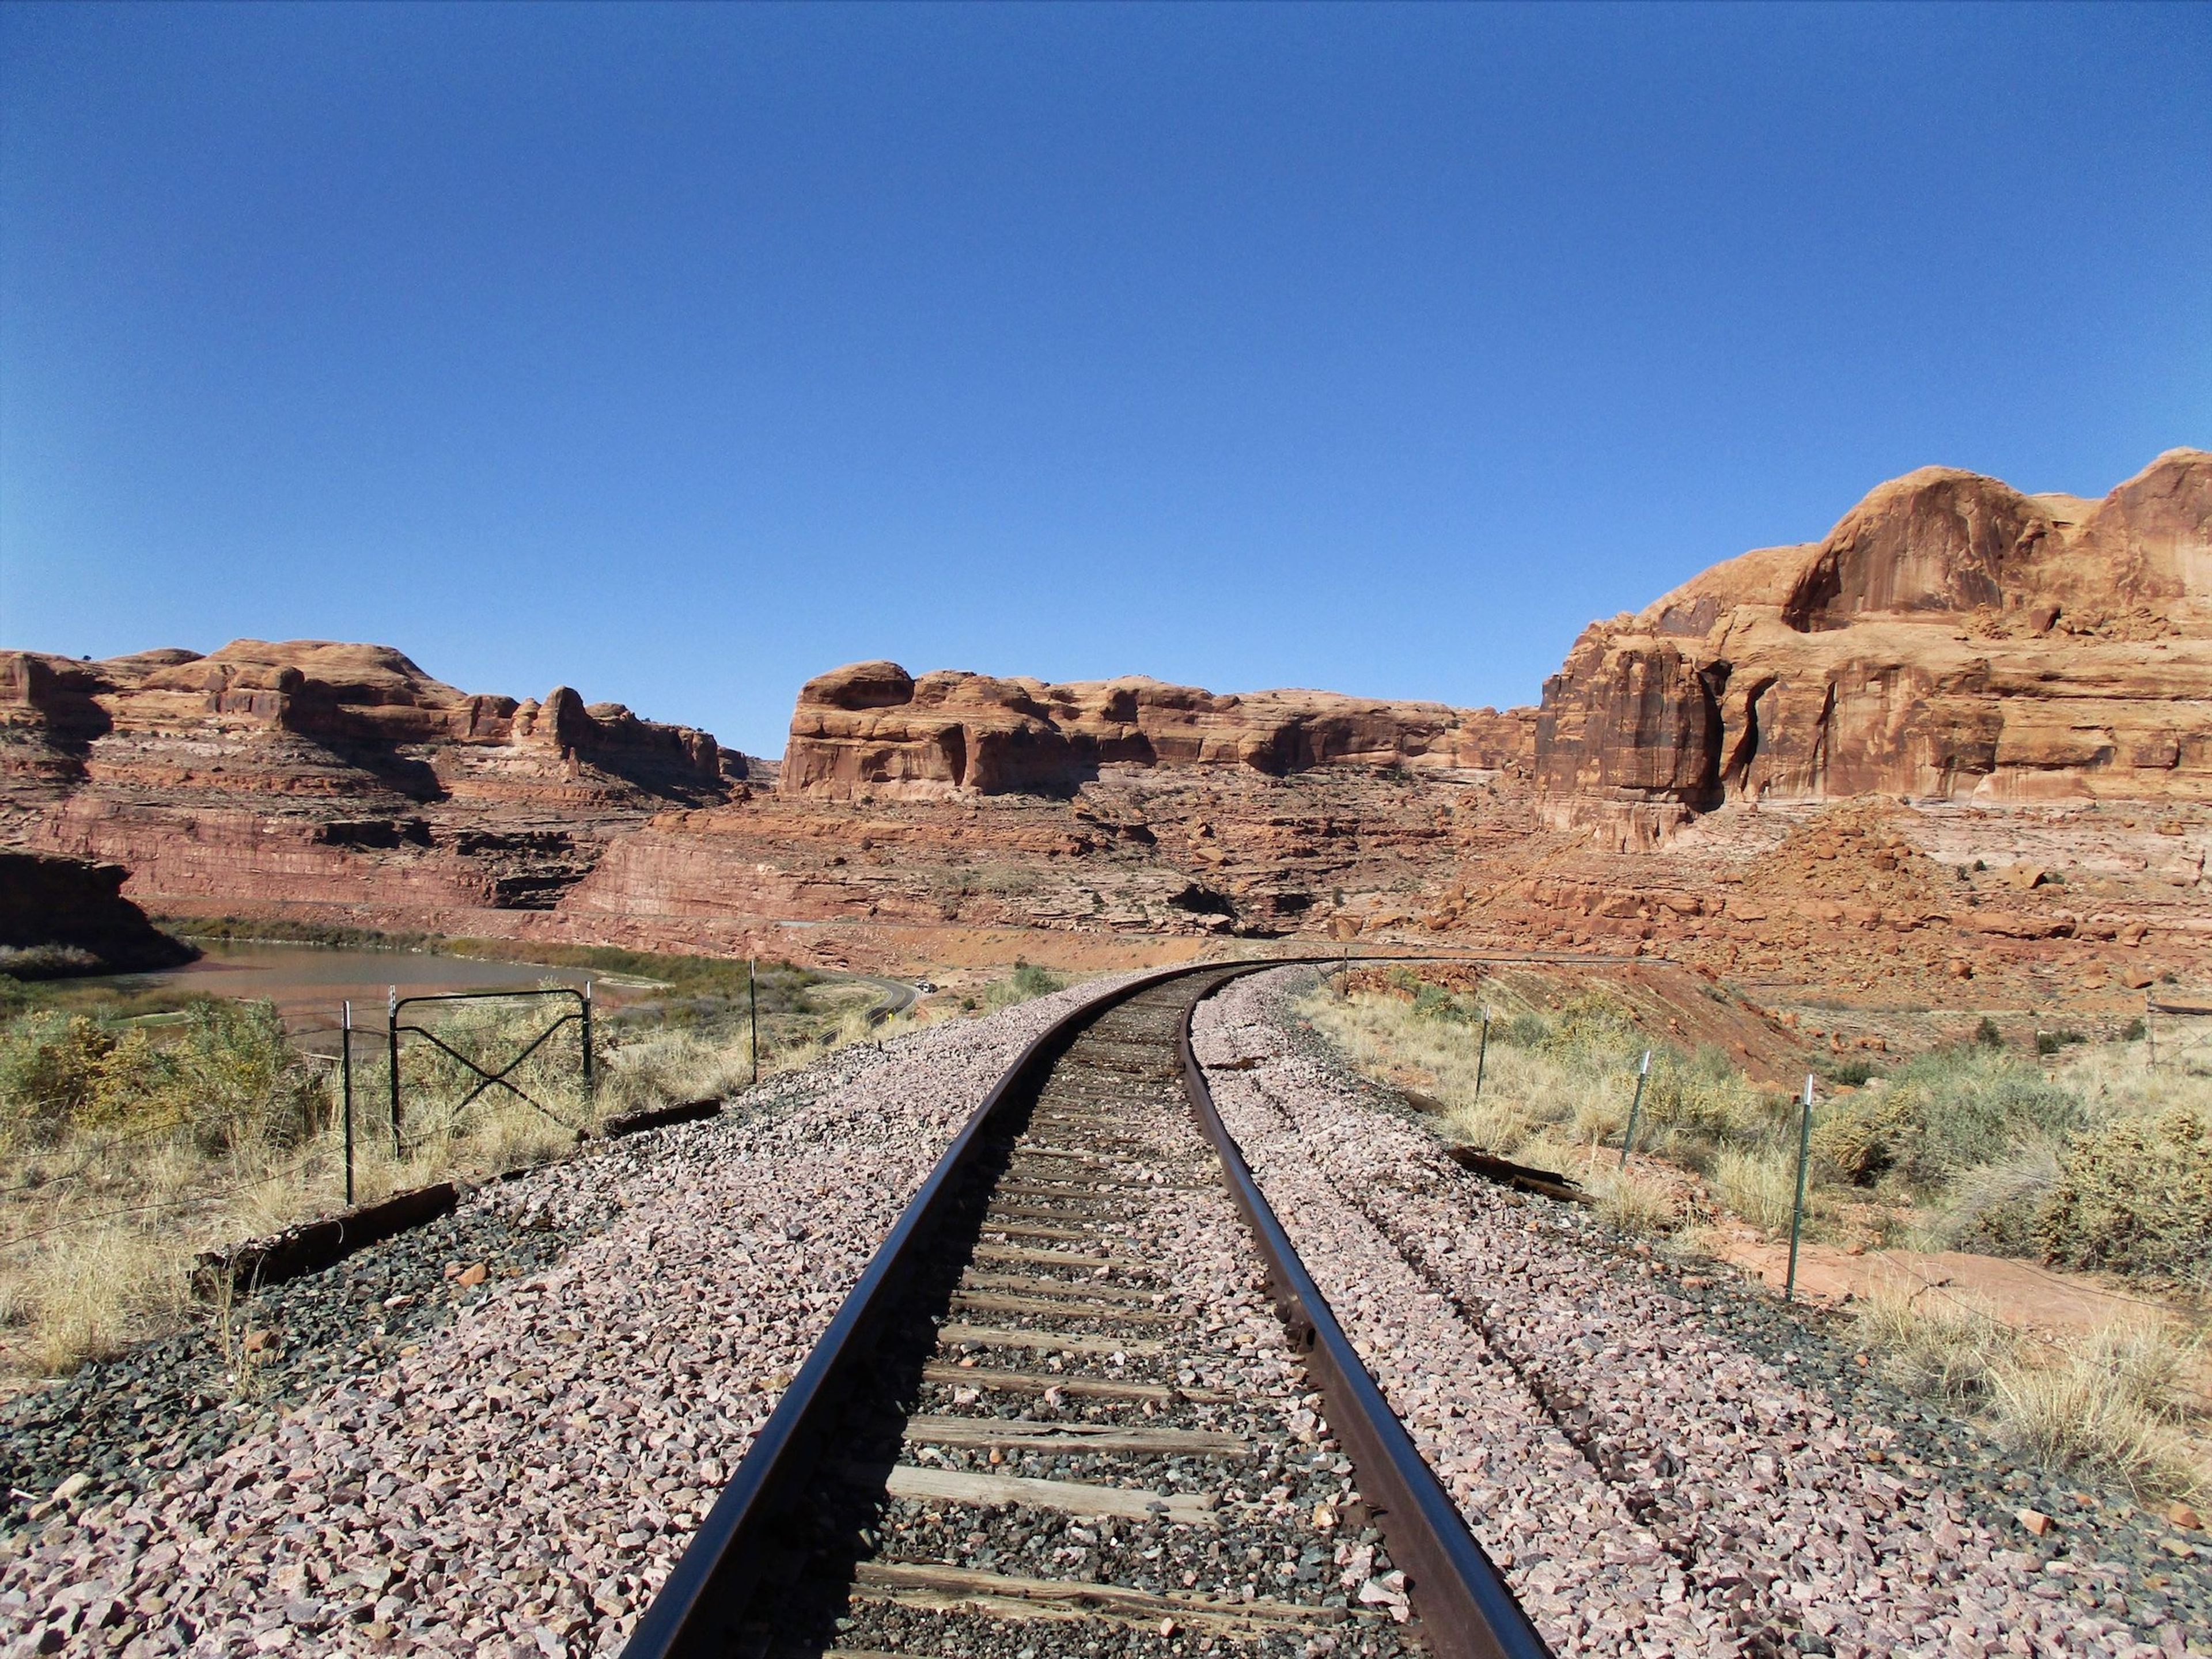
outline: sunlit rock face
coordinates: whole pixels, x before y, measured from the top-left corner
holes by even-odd
[[[1527,763],[1533,712],[1458,709],[1439,703],[1365,700],[1328,692],[1294,690],[1223,695],[1139,677],[1059,684],[946,670],[914,677],[896,664],[877,661],[846,665],[809,681],[799,696],[779,787],[787,794],[826,799],[927,799],[1014,793],[1069,796],[1109,769],[1234,768],[1274,777],[1336,764],[1492,770]]]
[[[1955,470],[1927,467],[1876,488],[1819,544],[1754,550],[1711,568],[1646,608],[1588,628],[1546,688],[1534,738],[1542,819],[1557,829],[1598,824],[1625,845],[1648,845],[1700,812],[1733,799],[1839,798],[1869,793],[2000,802],[2205,797],[2212,783],[2212,454],[2172,450],[2102,500],[2024,495],[1997,480]]]

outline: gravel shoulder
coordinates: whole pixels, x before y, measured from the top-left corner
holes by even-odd
[[[2212,1577],[2203,1545],[2174,1534],[2118,1492],[2080,1490],[2018,1464],[1965,1421],[1898,1394],[1860,1365],[1837,1324],[1672,1263],[1572,1208],[1477,1182],[1289,1010],[1311,974],[1288,969],[1236,982],[1200,1006],[1194,1035],[1223,1115],[1305,1260],[1391,1401],[1557,1650],[1564,1654],[2099,1654],[2212,1653]],[[2040,1538],[2015,1518],[2026,1508],[2054,1519]]]
[[[0,1419],[0,1454],[22,1491],[46,1496],[78,1474],[88,1484],[35,1520],[20,1498],[0,1539],[0,1640],[21,1650],[214,1654],[345,1651],[567,1655],[616,1650],[895,1218],[966,1116],[1023,1047],[1061,1013],[1109,993],[1119,981],[1098,981],[978,1020],[847,1049],[750,1092],[722,1118],[652,1133],[474,1192],[453,1216],[253,1300],[233,1326],[269,1332],[277,1357],[248,1365],[198,1331],[150,1345],[10,1404]]]

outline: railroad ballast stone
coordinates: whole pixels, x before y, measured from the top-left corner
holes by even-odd
[[[2201,1553],[2177,1559],[2161,1547],[2171,1533],[2118,1492],[2089,1492],[2016,1462],[1966,1423],[1884,1385],[1811,1315],[1762,1292],[1686,1273],[1574,1207],[1474,1180],[1387,1092],[1358,1079],[1288,1005],[1314,983],[1310,970],[1285,969],[1236,982],[1199,1007],[1194,1036],[1222,1113],[1305,1261],[1382,1387],[1554,1647],[1563,1654],[1934,1655],[2081,1654],[2138,1659],[2212,1651],[2212,1589]],[[1539,1419],[1570,1448],[1580,1470],[1527,1457],[1553,1451]],[[2052,1518],[2039,1539],[2015,1518],[2024,1504]],[[1625,1579],[1593,1580],[1593,1560],[1615,1564]]]
[[[455,1214],[257,1298],[250,1316],[287,1349],[259,1399],[239,1403],[234,1383],[166,1394],[167,1367],[206,1379],[204,1332],[156,1343],[14,1404],[0,1429],[27,1491],[49,1492],[104,1447],[122,1449],[72,1501],[33,1526],[0,1535],[0,1640],[28,1653],[74,1647],[138,1654],[364,1650],[544,1656],[616,1651],[894,1218],[957,1129],[1024,1046],[1064,1012],[1112,991],[1103,980],[989,1018],[849,1048],[749,1093],[743,1112],[638,1136],[473,1194]],[[562,1244],[526,1261],[495,1247],[500,1237]],[[459,1290],[459,1270],[480,1263],[487,1282]]]

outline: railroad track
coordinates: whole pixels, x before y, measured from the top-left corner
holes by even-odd
[[[1156,974],[1063,1021],[1031,1046],[969,1120],[850,1295],[630,1641],[627,1659],[718,1655],[780,1659],[922,1653],[1003,1659],[1238,1653],[1534,1659],[1547,1651],[1416,1452],[1316,1291],[1221,1126],[1188,1045],[1190,1011],[1238,966]],[[1254,1296],[1262,1266],[1273,1310]]]

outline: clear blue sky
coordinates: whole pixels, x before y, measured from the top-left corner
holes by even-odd
[[[2170,446],[2212,443],[2212,7],[1263,8],[46,7],[0,6],[0,643],[95,655],[258,635],[386,641],[465,689],[535,696],[558,681],[773,754],[803,678],[859,657],[1063,678],[1139,671],[1223,690],[1298,684],[1478,704],[1532,701],[1578,629],[1747,546],[1815,538],[1875,482],[1927,462],[1987,470],[2027,489],[2100,493]]]

